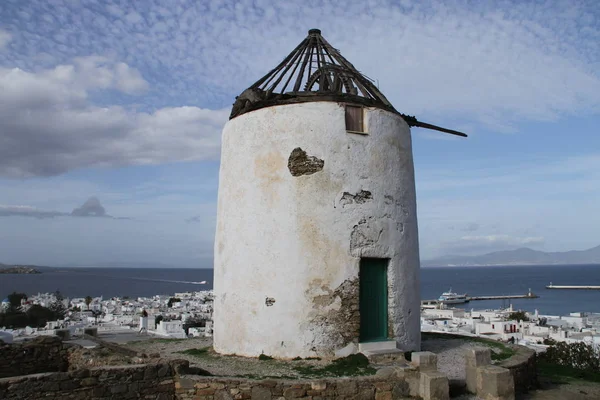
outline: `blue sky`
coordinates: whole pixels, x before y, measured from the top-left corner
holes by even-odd
[[[221,128],[226,121],[235,96],[275,66],[304,38],[308,29],[315,28],[362,72],[375,80],[396,109],[424,121],[468,132],[468,140],[417,128],[413,130],[421,252],[422,259],[448,254],[472,254],[524,246],[551,251],[588,248],[600,244],[600,8],[596,1],[530,1],[448,2],[363,0],[331,1],[182,1],[2,0],[0,4],[0,262],[51,264],[151,261],[193,267],[210,267],[214,231]]]

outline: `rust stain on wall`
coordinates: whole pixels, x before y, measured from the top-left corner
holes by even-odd
[[[285,165],[285,158],[278,151],[271,151],[267,153],[256,156],[254,168],[255,170],[255,175],[261,188],[262,188],[265,199],[270,205],[279,197],[278,188],[279,184],[283,181],[283,174],[282,172]]]

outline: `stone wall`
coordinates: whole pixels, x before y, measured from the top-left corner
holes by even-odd
[[[373,376],[303,380],[253,380],[238,378],[204,377],[185,375],[177,377],[175,382],[176,394],[176,400],[236,400],[255,399],[259,400],[304,398],[321,399],[370,399],[379,400],[406,399],[419,396],[429,399],[430,397],[422,395],[421,375],[418,371],[412,370],[386,376]]]
[[[534,350],[521,346],[515,346],[516,354],[512,356],[512,357],[497,364],[499,366],[510,370],[514,380],[515,390],[518,393],[524,393],[537,388],[539,383],[538,384],[537,368],[536,364],[537,358]]]
[[[124,356],[132,357],[141,356],[137,351],[124,347],[118,344],[106,341],[96,336],[84,334],[84,338],[94,342],[105,348],[106,348],[115,353],[120,354]]]
[[[67,347],[62,344],[60,338],[52,336],[44,336],[33,340],[21,343],[6,344],[0,343],[0,378],[48,372],[56,372],[67,371],[68,367],[68,360]]]
[[[94,399],[98,400],[125,399],[172,400],[175,395],[175,389],[174,376],[182,364],[178,362],[164,363],[155,364],[82,369],[66,372],[45,373],[0,379],[0,399],[7,400],[25,399],[30,400],[83,400]]]

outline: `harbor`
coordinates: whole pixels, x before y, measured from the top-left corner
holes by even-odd
[[[421,308],[436,308],[443,303],[444,305],[451,304],[460,304],[472,301],[495,300],[525,299],[535,299],[540,297],[534,293],[529,289],[528,293],[521,295],[505,295],[473,296],[469,296],[465,294],[457,294],[450,291],[448,292],[444,292],[438,299],[426,300],[421,300]]]

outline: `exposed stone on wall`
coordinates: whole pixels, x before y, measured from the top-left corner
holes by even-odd
[[[322,379],[309,381],[259,380],[234,379],[230,378],[203,378],[191,376],[180,376],[176,381],[176,400],[195,400],[224,399],[231,400],[254,399],[260,400],[301,398],[308,399],[343,399],[386,400],[408,398],[417,393],[411,393],[411,387],[416,386],[408,383],[408,379],[415,380],[418,387],[418,373],[411,378],[403,377],[384,378],[375,376],[363,377]]]
[[[6,344],[0,343],[0,378],[39,373],[50,372],[67,371],[68,367],[68,352],[66,347],[64,347],[60,338],[52,336],[43,336],[27,342],[21,343]]]
[[[52,400],[127,399],[170,400],[174,398],[175,392],[174,376],[184,363],[176,361],[169,363],[160,363],[148,365],[123,366],[115,367],[103,367],[88,369],[83,369],[67,372],[59,372],[30,375],[0,379],[0,398],[8,400],[36,400],[40,399]]]
[[[322,170],[324,166],[324,161],[316,157],[312,156],[308,156],[305,151],[298,147],[292,151],[288,160],[288,168],[293,176],[309,175],[313,174]]]
[[[390,205],[395,204],[395,205],[400,207],[401,211],[404,216],[408,216],[410,214],[409,212],[409,208],[399,200],[395,200],[393,196],[389,195],[384,195],[384,200],[385,204]]]
[[[327,336],[330,341],[314,348],[319,355],[326,356],[321,351],[328,349],[340,349],[350,343],[354,343],[358,342],[360,326],[359,299],[359,282],[358,277],[344,281],[337,289],[333,290],[325,286],[315,288],[321,294],[313,295],[313,305],[318,314],[315,318],[311,320],[312,329],[315,329],[319,333],[327,332]],[[328,308],[328,312],[323,312],[324,308]]]
[[[372,193],[369,191],[362,190],[355,194],[352,194],[348,192],[344,192],[339,202],[343,207],[350,204],[363,204],[372,199]]]
[[[379,227],[372,226],[368,223],[372,220],[372,217],[367,218],[362,218],[353,228],[350,238],[350,247],[351,253],[358,249],[374,245],[378,242],[380,237],[383,232],[383,228]]]

